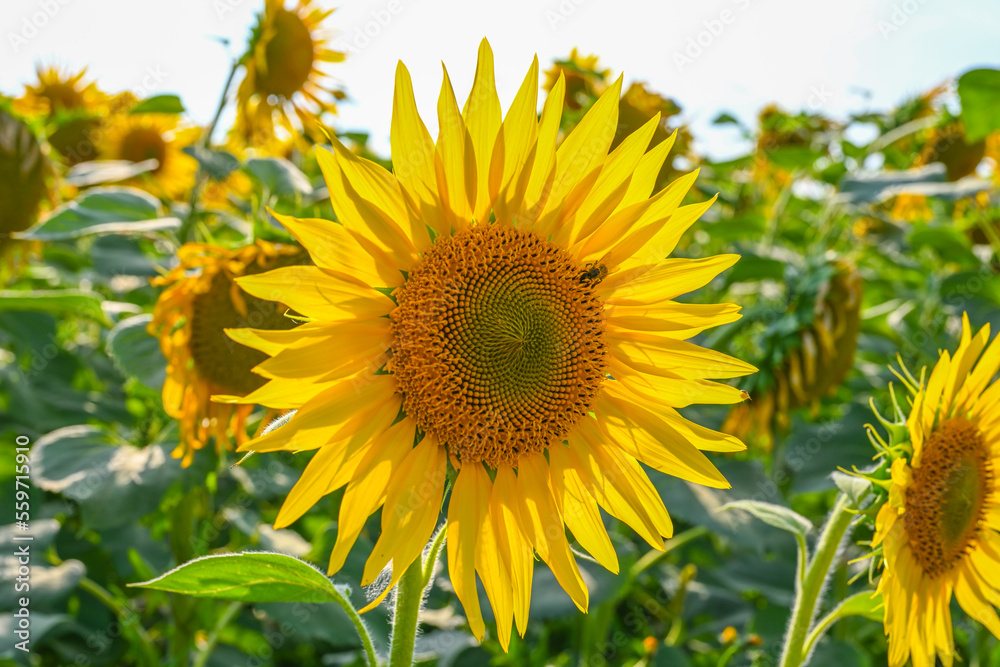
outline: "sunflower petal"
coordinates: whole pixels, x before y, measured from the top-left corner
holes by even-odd
[[[477,177],[477,193],[475,200],[474,219],[480,223],[488,220],[491,204],[489,193],[489,184],[490,162],[501,122],[501,108],[495,85],[493,52],[485,37],[480,43],[478,59],[473,86],[462,112],[472,139],[475,157]]]
[[[447,539],[448,567],[451,583],[465,611],[472,632],[480,642],[486,632],[477,592],[475,565],[481,527],[488,515],[486,511],[488,500],[488,476],[480,464],[462,465],[453,488],[448,510]]]

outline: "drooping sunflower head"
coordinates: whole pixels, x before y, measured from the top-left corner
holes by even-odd
[[[753,400],[733,407],[722,429],[750,442],[755,441],[768,451],[772,446],[775,432],[786,430],[790,424],[789,411],[804,407],[818,408],[820,401],[838,388],[853,367],[861,321],[860,314],[863,295],[862,280],[856,267],[848,259],[823,260],[810,263],[803,269],[789,267],[785,281],[789,291],[787,308],[783,316],[770,324],[754,341],[759,347],[759,364],[764,370],[750,378],[745,387]]]
[[[102,159],[131,161],[138,163],[156,159],[157,164],[152,170],[134,179],[134,184],[149,190],[155,194],[162,194],[175,199],[184,198],[193,185],[198,163],[190,156],[184,153],[182,149],[196,141],[201,130],[197,128],[182,128],[177,115],[161,113],[132,113],[126,108],[106,119],[99,134],[98,150]]]
[[[225,328],[251,326],[268,331],[290,329],[296,321],[285,316],[286,308],[281,304],[263,300],[246,293],[235,284],[235,278],[308,261],[301,247],[259,242],[236,250],[200,244],[187,244],[179,250],[179,265],[153,283],[166,288],[158,299],[149,328],[150,334],[157,336],[168,363],[167,376],[163,389],[164,409],[180,423],[180,443],[174,454],[188,466],[197,450],[202,448],[214,437],[218,452],[228,448],[232,438],[238,443],[246,441],[246,422],[254,406],[213,403],[210,398],[213,394],[246,395],[261,387],[265,381],[250,370],[266,358],[263,353],[232,341],[224,332]]]
[[[86,68],[74,74],[64,72],[55,66],[44,68],[40,66],[37,69],[37,83],[25,85],[25,94],[15,101],[15,108],[20,112],[31,115],[55,115],[61,112],[75,112],[98,113],[105,109],[108,97],[98,89],[95,82],[85,82]]]
[[[930,131],[925,144],[914,162],[914,166],[921,166],[933,163],[941,163],[945,165],[947,181],[956,181],[975,172],[986,153],[986,139],[981,139],[975,142],[967,141],[964,124],[960,119],[950,119]]]
[[[292,9],[286,8],[286,0],[267,0],[251,37],[249,49],[243,59],[245,74],[237,93],[237,120],[230,138],[239,145],[266,149],[277,140],[275,128],[280,127],[287,136],[294,136],[304,130],[313,140],[322,137],[322,114],[336,112],[336,101],[343,98],[343,92],[333,84],[325,64],[343,61],[345,54],[330,48],[321,24],[333,11],[315,7],[312,0],[298,0]],[[292,119],[293,114],[298,120],[297,125]]]
[[[905,369],[899,375],[909,396],[909,411],[900,408],[894,396],[895,424],[880,418],[890,431],[888,443],[871,430],[874,441],[887,461],[891,478],[881,485],[888,490],[876,515],[874,545],[883,565],[878,588],[883,596],[890,667],[903,666],[909,658],[916,667],[936,665],[935,656],[950,667],[955,659],[950,606],[953,594],[964,611],[1000,638],[1000,621],[995,608],[1000,605],[1000,584],[995,575],[1000,569],[1000,489],[997,478],[1000,455],[1000,338],[989,339],[989,325],[973,334],[967,317],[963,317],[962,337],[954,356],[943,350],[928,379],[923,372],[918,380]]]
[[[437,524],[449,470],[457,472],[446,512],[449,574],[475,635],[482,638],[485,628],[475,589],[478,571],[496,615],[498,638],[506,648],[513,622],[524,635],[535,552],[539,555],[582,611],[589,597],[564,529],[601,564],[617,572],[617,557],[603,526],[599,507],[628,523],[657,548],[672,531],[670,518],[640,463],[715,488],[729,485],[701,451],[740,451],[742,442],[685,420],[676,409],[695,403],[737,403],[745,395],[719,380],[748,374],[754,367],[687,341],[700,331],[739,319],[738,306],[678,303],[674,298],[705,285],[738,258],[667,259],[680,237],[712,202],[679,205],[697,176],[691,173],[650,197],[673,137],[650,146],[660,118],[652,118],[613,150],[622,80],[615,81],[568,136],[557,146],[566,83],[560,76],[537,117],[537,58],[505,115],[495,89],[492,51],[484,39],[471,94],[460,108],[446,72],[438,103],[439,134],[435,143],[417,112],[409,74],[401,63],[397,70],[391,134],[393,173],[340,145],[316,151],[339,222],[277,216],[308,250],[317,266],[289,267],[237,280],[241,287],[258,297],[282,301],[311,320],[287,332],[231,331],[232,337],[271,356],[255,369],[270,382],[241,400],[298,410],[287,424],[245,444],[243,450],[317,451],[279,513],[276,526],[290,525],[327,493],[346,486],[329,571],[338,571],[370,514],[383,505],[381,534],[366,565],[361,584],[368,585],[392,561],[390,585],[372,604],[378,604],[424,547]]]
[[[587,109],[608,88],[611,71],[599,68],[599,57],[593,54],[586,56],[580,55],[577,48],[573,48],[567,59],[555,61],[550,69],[545,71],[544,89],[550,93],[560,78],[564,79],[565,109],[569,117],[575,112]]]
[[[51,168],[39,142],[27,124],[0,109],[0,260],[0,282],[4,281],[20,267],[30,254],[30,242],[11,239],[11,233],[24,231],[37,221],[43,202],[50,197],[49,182]]]

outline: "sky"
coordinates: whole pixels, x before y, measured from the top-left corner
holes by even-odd
[[[740,155],[747,147],[735,129],[710,123],[720,112],[727,111],[751,126],[758,110],[772,101],[792,111],[815,110],[839,118],[853,112],[888,109],[976,66],[999,66],[1000,3],[995,0],[843,0],[839,3],[796,0],[705,0],[698,2],[619,0],[511,0],[489,3],[466,0],[346,0],[342,3],[314,0],[320,5],[339,8],[327,21],[334,46],[349,53],[348,60],[329,69],[349,93],[350,101],[341,105],[336,129],[369,131],[373,148],[387,155],[394,72],[398,60],[405,62],[413,78],[419,107],[432,134],[436,131],[436,100],[441,84],[441,61],[446,64],[458,97],[463,99],[471,85],[479,40],[488,38],[495,52],[498,93],[504,109],[510,103],[536,53],[543,69],[575,48],[599,55],[602,66],[625,75],[625,85],[638,80],[680,104],[701,153],[720,159]],[[260,0],[3,0],[0,16],[0,94],[17,95],[33,80],[36,63],[55,64],[75,70],[85,66],[105,91],[132,90],[142,97],[164,93],[179,94],[193,123],[206,124],[215,110],[232,58],[242,52]]]

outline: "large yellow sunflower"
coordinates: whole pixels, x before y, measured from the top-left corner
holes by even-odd
[[[912,406],[904,427],[909,442],[894,443],[888,501],[878,510],[874,546],[881,545],[884,567],[878,587],[883,596],[885,611],[884,625],[889,641],[889,665],[899,667],[911,658],[915,667],[934,667],[936,655],[947,667],[953,665],[954,651],[950,605],[953,594],[964,611],[1000,638],[1000,621],[994,608],[1000,605],[1000,534],[1000,496],[995,473],[1000,455],[1000,382],[995,379],[1000,363],[1000,338],[989,343],[989,325],[973,335],[967,317],[963,317],[962,338],[954,357],[944,350],[926,383],[908,379]]]
[[[203,244],[186,244],[179,251],[179,264],[167,274],[153,281],[155,285],[166,286],[155,306],[148,333],[159,338],[161,349],[168,362],[167,375],[162,392],[165,411],[180,422],[180,442],[173,456],[183,459],[183,465],[189,465],[196,451],[204,447],[213,436],[218,451],[226,450],[232,437],[240,444],[246,441],[246,422],[254,406],[221,404],[210,401],[211,395],[219,393],[245,395],[261,387],[265,380],[249,371],[267,356],[232,341],[224,333],[224,328],[250,325],[268,330],[291,328],[296,322],[284,315],[287,308],[246,294],[233,282],[236,277],[267,271],[273,268],[308,261],[305,253],[299,247],[258,241],[235,251]]]
[[[334,10],[325,10],[315,7],[312,0],[298,0],[293,9],[287,9],[285,0],[266,0],[264,10],[260,15],[251,38],[250,48],[243,60],[245,75],[237,92],[237,117],[231,136],[240,146],[249,146],[266,150],[276,141],[275,126],[282,127],[290,137],[304,131],[313,138],[321,138],[323,125],[319,118],[326,112],[336,113],[336,100],[344,98],[343,92],[333,86],[324,64],[344,61],[345,54],[330,48],[321,24]],[[292,122],[292,113],[299,119],[299,128]]]
[[[124,110],[107,120],[103,126],[99,139],[99,154],[104,159],[138,162],[154,159],[159,163],[153,170],[134,178],[134,184],[150,190],[155,194],[163,194],[174,199],[184,199],[194,184],[198,165],[195,159],[183,152],[183,148],[197,140],[201,130],[195,127],[181,128],[177,115],[160,113],[144,113],[132,114]]]
[[[682,234],[712,202],[678,207],[698,174],[688,174],[650,199],[649,195],[673,140],[646,149],[659,121],[653,118],[608,155],[617,124],[621,79],[614,83],[561,145],[556,143],[566,80],[559,79],[537,117],[538,64],[536,58],[503,121],[494,81],[493,54],[484,39],[469,100],[460,109],[446,71],[438,104],[440,131],[435,145],[418,114],[409,75],[402,63],[397,67],[391,134],[394,174],[352,153],[339,143],[317,153],[340,223],[278,216],[310,252],[316,266],[286,268],[237,280],[248,293],[286,303],[312,321],[289,331],[232,330],[231,337],[272,356],[255,370],[270,381],[241,401],[298,410],[286,425],[244,444],[243,451],[317,450],[278,514],[276,526],[288,526],[326,494],[346,485],[329,571],[338,571],[369,515],[382,506],[382,532],[365,567],[362,584],[368,586],[391,561],[391,583],[371,605],[378,604],[420,554],[437,524],[448,477],[457,470],[447,512],[448,568],[474,635],[482,639],[485,628],[476,590],[478,572],[494,610],[499,641],[507,647],[513,620],[522,636],[526,628],[534,552],[543,559],[579,608],[586,611],[589,596],[563,528],[602,565],[617,572],[617,557],[601,520],[599,507],[626,522],[657,549],[672,532],[671,520],[641,464],[708,486],[730,486],[701,450],[731,452],[745,448],[739,440],[687,421],[676,409],[695,403],[736,403],[744,397],[738,389],[711,380],[745,375],[756,370],[746,363],[685,341],[701,331],[740,318],[737,305],[685,305],[672,299],[700,287],[737,261],[734,254],[695,260],[666,258]]]

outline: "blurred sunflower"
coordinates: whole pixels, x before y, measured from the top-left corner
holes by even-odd
[[[771,449],[774,431],[787,429],[790,422],[789,411],[807,406],[817,407],[820,400],[835,391],[853,367],[860,326],[860,312],[863,293],[862,280],[855,266],[844,260],[836,260],[790,275],[785,282],[793,288],[785,316],[770,325],[761,337],[762,352],[759,365],[766,370],[754,376],[745,387],[753,400],[733,407],[721,430],[746,440],[759,440],[765,449]]]
[[[14,246],[23,244],[10,238],[12,233],[24,231],[36,222],[42,203],[50,195],[47,181],[51,168],[37,139],[25,123],[0,109],[0,209],[3,213],[0,217],[0,257],[5,258],[3,270],[15,268],[16,261],[10,251]]]
[[[15,109],[26,115],[54,115],[60,112],[76,112],[99,113],[105,109],[109,98],[99,90],[94,82],[85,82],[86,68],[74,74],[64,72],[53,66],[45,68],[39,66],[36,71],[38,79],[36,84],[26,84],[24,96],[15,100]]]
[[[156,168],[134,179],[135,184],[150,190],[155,194],[162,194],[173,199],[181,199],[187,195],[194,183],[198,165],[196,160],[183,152],[183,148],[192,144],[198,139],[201,129],[196,127],[186,128],[179,127],[179,119],[176,115],[161,113],[131,113],[126,109],[107,119],[100,134],[98,146],[100,157],[104,159],[138,162],[154,159],[159,163]]]
[[[788,162],[794,163],[800,159],[794,152],[810,150],[827,153],[829,140],[826,136],[835,126],[834,122],[818,114],[799,113],[793,115],[773,104],[763,108],[758,117],[758,133],[753,173],[755,181],[763,186],[765,201],[776,201],[782,188],[790,183],[793,171]]]
[[[561,77],[564,81],[564,120],[574,118],[576,112],[585,111],[605,92],[609,85],[610,69],[599,69],[599,57],[595,55],[581,56],[577,48],[573,48],[568,58],[564,60],[556,60],[550,68],[544,72],[545,78],[544,89],[550,93]]]
[[[219,393],[245,395],[261,387],[265,381],[249,370],[267,358],[262,353],[234,342],[223,333],[225,328],[251,325],[265,330],[290,329],[296,322],[285,316],[286,307],[248,295],[234,283],[237,277],[264,272],[277,267],[307,262],[308,258],[302,249],[293,245],[279,245],[260,241],[236,250],[201,244],[185,244],[178,252],[179,264],[167,274],[152,281],[154,285],[167,287],[158,298],[148,330],[150,334],[159,338],[161,349],[168,362],[167,375],[162,394],[165,411],[180,422],[180,442],[173,455],[189,465],[196,451],[204,447],[213,436],[217,451],[228,449],[231,436],[239,443],[246,442],[246,422],[253,408],[252,404],[236,406],[211,402],[210,395]]]
[[[329,572],[338,571],[369,516],[382,505],[382,531],[363,572],[362,585],[369,585],[391,561],[390,585],[368,607],[378,604],[420,554],[436,527],[449,470],[456,471],[447,512],[448,569],[474,635],[482,639],[485,628],[476,590],[478,572],[496,615],[498,639],[506,649],[513,621],[522,635],[527,625],[534,552],[540,555],[580,609],[586,611],[589,596],[564,530],[609,570],[618,571],[617,557],[601,519],[599,506],[629,524],[656,549],[673,533],[670,517],[640,463],[688,480],[723,489],[730,485],[701,451],[739,451],[742,442],[685,420],[675,409],[695,403],[737,403],[745,397],[737,388],[709,380],[737,377],[756,370],[737,359],[685,342],[702,330],[740,318],[737,305],[685,305],[672,299],[698,288],[737,261],[733,254],[697,260],[665,259],[684,232],[713,201],[678,207],[698,173],[689,174],[654,196],[649,196],[673,138],[647,149],[659,120],[654,118],[608,154],[617,123],[621,80],[616,81],[557,149],[566,79],[558,78],[539,118],[536,114],[537,58],[503,120],[495,85],[492,50],[484,39],[471,94],[461,110],[446,71],[438,103],[440,133],[435,144],[418,114],[409,74],[401,63],[397,68],[391,135],[395,174],[350,152],[338,141],[316,153],[341,223],[277,216],[309,251],[317,266],[286,268],[237,280],[248,293],[282,301],[312,320],[287,332],[231,330],[232,338],[272,356],[255,369],[270,382],[239,401],[298,410],[287,424],[242,446],[253,452],[318,450],[281,508],[275,526],[289,526],[324,495],[346,485]]]
[[[911,410],[905,416],[896,405],[897,424],[888,423],[891,445],[874,436],[891,463],[891,480],[881,483],[887,490],[887,499],[878,511],[873,543],[884,560],[878,588],[885,606],[884,626],[889,642],[889,666],[900,667],[911,659],[915,667],[934,667],[937,658],[950,667],[955,658],[950,605],[953,594],[964,611],[1000,638],[1000,622],[995,609],[1000,603],[1000,534],[1000,492],[995,471],[1000,460],[1000,381],[994,379],[1000,367],[1000,338],[990,342],[988,324],[973,336],[967,316],[963,316],[962,338],[954,357],[944,350],[925,384],[905,371],[899,375],[910,395]]]
[[[333,86],[324,64],[344,61],[345,54],[330,48],[321,24],[334,10],[323,10],[314,6],[313,0],[298,0],[293,9],[285,9],[285,0],[267,0],[251,36],[249,48],[241,61],[246,73],[237,91],[237,118],[230,137],[239,147],[248,146],[266,151],[276,142],[275,125],[280,126],[292,137],[303,131],[313,139],[322,139],[322,113],[336,113],[336,101],[344,98],[344,93]],[[298,118],[299,127],[292,122],[292,113]]]

